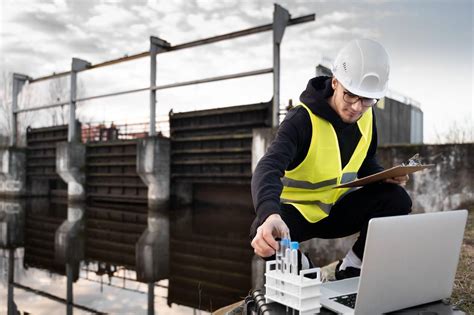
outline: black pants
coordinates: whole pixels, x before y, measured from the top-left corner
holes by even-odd
[[[291,240],[300,242],[314,238],[330,239],[344,237],[360,232],[359,237],[352,248],[355,254],[361,259],[363,259],[363,255],[369,220],[376,217],[381,217],[403,215],[410,213],[412,204],[411,199],[403,187],[395,184],[380,183],[365,186],[348,194],[338,201],[331,209],[329,216],[315,223],[309,223],[300,213],[297,209],[290,205],[286,204],[282,204],[282,218],[287,225],[290,231]],[[257,218],[252,225],[250,233],[251,239],[255,236],[258,223]]]

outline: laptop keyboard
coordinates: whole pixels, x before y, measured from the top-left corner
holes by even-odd
[[[344,305],[353,309],[355,308],[356,299],[357,293],[353,293],[351,294],[345,295],[331,298],[329,299]]]

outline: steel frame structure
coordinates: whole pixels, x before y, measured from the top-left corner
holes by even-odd
[[[75,121],[75,111],[77,102],[146,91],[150,91],[150,127],[148,132],[150,136],[156,135],[155,125],[156,91],[159,90],[184,86],[259,75],[273,73],[273,91],[272,126],[278,126],[280,83],[280,47],[286,26],[290,26],[313,21],[315,20],[315,14],[307,15],[292,19],[288,11],[279,5],[274,4],[273,23],[216,36],[172,46],[166,41],[155,36],[150,36],[150,50],[144,52],[96,64],[92,64],[84,60],[76,58],[72,59],[71,70],[35,78],[31,78],[25,75],[13,73],[13,94],[11,118],[13,131],[10,142],[11,146],[17,146],[17,115],[20,113],[70,105],[68,139],[69,143],[74,140],[77,133]],[[268,31],[273,30],[273,67],[251,71],[201,79],[197,80],[180,82],[158,86],[156,84],[156,58],[158,54],[170,52],[209,44]],[[150,56],[150,83],[148,87],[80,98],[76,98],[77,88],[77,73],[85,71],[95,69]],[[27,80],[30,84],[69,75],[71,76],[70,97],[68,101],[42,105],[37,107],[21,109],[17,109],[18,95]]]

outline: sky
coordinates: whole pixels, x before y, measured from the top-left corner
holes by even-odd
[[[363,0],[359,1],[335,0],[240,1],[234,0],[194,0],[72,1],[2,0],[0,4],[0,71],[26,74],[32,78],[70,70],[72,57],[84,59],[93,64],[149,50],[149,35],[157,36],[174,45],[261,25],[271,23],[274,1],[286,8],[293,17],[316,13],[316,21],[287,27],[281,47],[281,104],[287,104],[289,99],[296,103],[308,80],[315,75],[315,66],[321,62],[329,65],[339,49],[351,39],[365,37],[375,39],[385,46],[390,56],[391,68],[389,87],[393,95],[402,95],[419,104],[424,113],[424,140],[428,143],[434,142],[454,126],[469,131],[472,139],[474,120],[473,56],[474,28],[473,23],[474,9],[472,0]],[[157,59],[157,81],[158,85],[272,67],[272,41],[271,32],[259,34],[159,55]],[[175,112],[269,101],[272,96],[272,76],[268,74],[249,78],[237,79],[157,91],[157,116],[164,117],[171,109]],[[137,60],[79,73],[79,96],[89,96],[149,86],[150,58],[142,58]],[[149,116],[149,94],[145,92],[79,103],[77,113],[83,122],[113,121],[118,122],[146,122]],[[29,98],[29,106],[38,106],[52,103],[47,82],[32,84],[26,88],[33,96]],[[47,119],[36,112],[32,124],[44,124]],[[67,99],[67,91],[54,99]]]

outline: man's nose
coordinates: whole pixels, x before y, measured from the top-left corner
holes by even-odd
[[[352,109],[355,110],[359,111],[362,110],[363,106],[362,104],[362,100],[360,97],[355,103],[351,104]]]

